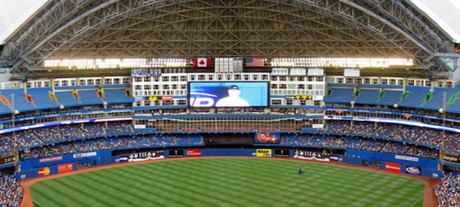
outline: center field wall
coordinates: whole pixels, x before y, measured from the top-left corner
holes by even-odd
[[[312,160],[317,160],[327,162],[341,162],[354,165],[367,165],[370,163],[380,163],[376,167],[385,170],[433,178],[441,178],[444,172],[437,170],[437,161],[428,159],[408,156],[403,156],[386,153],[382,153],[353,150],[347,152],[347,155],[336,155],[310,151],[300,148],[297,150],[275,149],[261,147],[257,149],[168,149],[131,150],[122,154],[117,154],[111,151],[103,151],[74,154],[24,161],[20,163],[21,171],[14,173],[18,180],[22,180],[37,177],[42,177],[55,174],[59,174],[93,167],[119,163],[124,162],[132,162],[156,159],[171,159],[183,157],[231,156],[254,157],[277,157],[294,158]]]

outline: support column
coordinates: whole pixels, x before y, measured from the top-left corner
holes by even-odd
[[[55,91],[55,79],[51,79],[51,91],[54,95]]]
[[[406,90],[407,84],[407,78],[405,78],[407,77],[403,78],[403,93],[405,93],[407,89]]]
[[[21,82],[21,83],[23,90],[24,94],[27,94],[27,83],[25,82]]]

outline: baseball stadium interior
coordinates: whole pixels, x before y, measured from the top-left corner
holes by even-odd
[[[445,0],[438,7],[426,0],[317,0],[261,1],[143,0],[45,0],[0,43],[0,149],[1,205],[19,206],[24,192],[18,181],[104,165],[160,158],[204,156],[259,156],[259,150],[266,149],[263,156],[284,157],[377,166],[382,170],[439,179],[432,193],[440,206],[456,206],[460,200],[458,186],[460,175],[460,51],[459,26],[442,16],[437,19],[430,15],[451,1]],[[427,12],[424,7],[431,7],[433,11]]]

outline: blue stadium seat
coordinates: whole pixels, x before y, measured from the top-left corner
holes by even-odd
[[[104,100],[109,104],[118,104],[127,103],[131,103],[133,102],[129,96],[126,96],[125,91],[124,89],[108,89],[104,90]]]
[[[71,91],[65,91],[61,92],[55,92],[56,97],[57,97],[60,104],[65,106],[66,107],[76,106],[80,105],[77,99],[73,97]]]
[[[78,93],[80,97],[80,99],[83,105],[90,105],[103,104],[103,103],[101,99],[97,94],[97,90],[79,90]]]
[[[361,89],[360,91],[360,95],[356,98],[355,103],[366,103],[364,104],[371,103],[376,103],[378,99],[378,96],[380,91],[378,90],[371,90]]]
[[[329,95],[327,100],[328,102],[341,103],[349,103],[354,100],[353,91],[353,89],[345,89],[333,88],[332,91],[331,95]]]
[[[386,94],[380,99],[379,103],[382,104],[392,105],[397,104],[400,100],[403,93],[402,91],[394,91],[388,90],[384,93]]]

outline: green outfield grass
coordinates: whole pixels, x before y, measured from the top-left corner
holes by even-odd
[[[419,180],[379,173],[344,167],[285,160],[227,158],[215,159],[197,159],[179,160],[133,165],[100,170],[43,181],[34,184],[30,187],[35,206],[92,206],[207,206],[326,206],[330,207],[341,206],[383,206],[400,207],[423,206],[424,183]],[[306,173],[302,175],[298,174],[299,168],[303,168]]]

